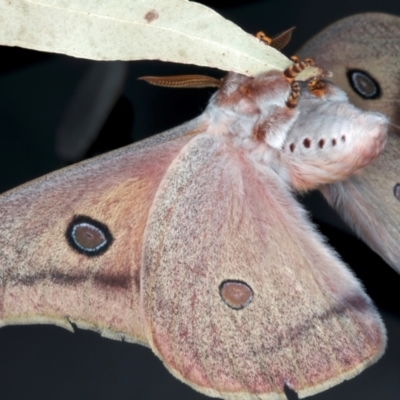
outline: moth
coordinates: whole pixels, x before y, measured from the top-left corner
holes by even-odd
[[[390,265],[400,273],[400,169],[399,165],[400,153],[400,134],[398,87],[392,82],[398,74],[397,63],[394,59],[398,53],[398,44],[400,40],[400,20],[398,16],[381,13],[364,13],[345,18],[331,25],[315,36],[301,48],[299,54],[313,57],[318,64],[329,68],[333,73],[332,80],[348,94],[350,102],[366,110],[377,110],[390,116],[388,141],[385,151],[378,159],[359,174],[345,181],[321,187],[320,190],[327,200],[362,239]]]
[[[150,347],[174,376],[206,395],[228,399],[284,399],[284,385],[290,387],[303,397],[322,391],[356,375],[383,355],[386,342],[385,328],[371,301],[356,278],[315,230],[293,194],[346,179],[373,161],[383,150],[386,140],[387,118],[377,112],[362,111],[350,104],[344,92],[328,81],[297,82],[295,74],[307,65],[297,61],[286,72],[270,71],[253,78],[230,73],[226,76],[204,112],[194,120],[144,141],[56,172],[0,196],[1,325],[50,323],[72,330],[72,322],[79,327],[96,330],[106,337],[138,343]]]

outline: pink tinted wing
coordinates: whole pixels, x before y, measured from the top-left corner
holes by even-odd
[[[142,238],[149,210],[159,184],[168,166],[191,136],[184,135],[199,125],[194,120],[182,126],[142,142],[51,174],[2,195],[0,201],[0,325],[35,323],[53,323],[71,330],[71,321],[81,327],[97,330],[104,336],[132,341],[147,342],[140,317],[139,304]]]
[[[285,399],[283,389],[285,384],[304,396],[319,392],[357,374],[380,357],[385,346],[385,330],[371,302],[354,276],[315,232],[302,210],[279,178],[267,167],[257,167],[239,150],[233,149],[225,139],[200,135],[185,146],[170,166],[159,188],[151,209],[143,243],[142,301],[148,339],[151,347],[175,376],[205,394],[226,399]]]

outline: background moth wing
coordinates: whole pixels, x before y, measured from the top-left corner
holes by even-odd
[[[399,227],[400,217],[399,191],[400,171],[398,164],[400,157],[400,137],[393,134],[389,136],[385,151],[378,159],[359,176],[353,177],[349,180],[336,184],[322,187],[321,191],[330,204],[338,211],[343,218],[368,245],[376,252],[391,266],[400,273],[400,231]]]
[[[255,166],[240,150],[232,148],[226,138],[201,134],[188,143],[171,165],[159,187],[151,209],[143,243],[142,297],[147,336],[152,349],[162,360],[171,373],[200,392],[225,399],[286,399],[283,389],[285,384],[298,392],[302,397],[319,392],[357,374],[380,357],[385,346],[384,327],[370,300],[349,270],[322,241],[285,185],[269,167]]]
[[[139,310],[140,276],[140,264],[143,234],[153,197],[168,166],[182,147],[192,137],[184,135],[199,125],[196,119],[185,124],[144,141],[56,172],[3,194],[0,198],[0,326],[13,324],[52,323],[71,330],[71,321],[79,327],[93,329],[108,337],[146,343]]]
[[[400,132],[399,91],[397,83],[399,71],[398,61],[400,36],[400,17],[379,13],[366,13],[345,18],[331,25],[314,37],[302,47],[299,53],[301,57],[312,57],[318,65],[328,68],[333,72],[333,81],[346,91],[352,103],[363,109],[380,111],[390,117],[389,135],[386,149],[381,156],[358,175],[344,182],[322,187],[321,191],[328,201],[351,227],[359,234],[364,241],[398,272],[400,272]]]
[[[82,160],[90,148],[96,140],[102,128],[122,93],[128,77],[129,69],[128,63],[120,62],[95,62],[89,64],[84,74],[75,88],[72,96],[69,100],[66,110],[56,132],[55,151],[61,159],[70,163]]]

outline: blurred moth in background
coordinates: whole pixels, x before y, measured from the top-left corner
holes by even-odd
[[[343,182],[321,187],[320,190],[328,201],[361,238],[391,266],[400,273],[400,116],[398,87],[395,83],[398,75],[398,45],[400,41],[400,17],[381,13],[364,13],[345,18],[331,25],[314,37],[301,48],[299,55],[313,57],[320,66],[329,68],[333,73],[332,80],[348,94],[350,102],[365,110],[375,110],[386,114],[390,119],[388,139],[385,151],[378,159],[359,174]]]

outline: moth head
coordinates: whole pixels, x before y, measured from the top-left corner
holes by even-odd
[[[330,80],[325,79],[321,79],[315,80],[313,79],[307,82],[301,83],[301,96],[300,101],[307,99],[307,101],[313,99],[318,102],[330,101],[339,102],[348,102],[348,97],[346,93]]]

